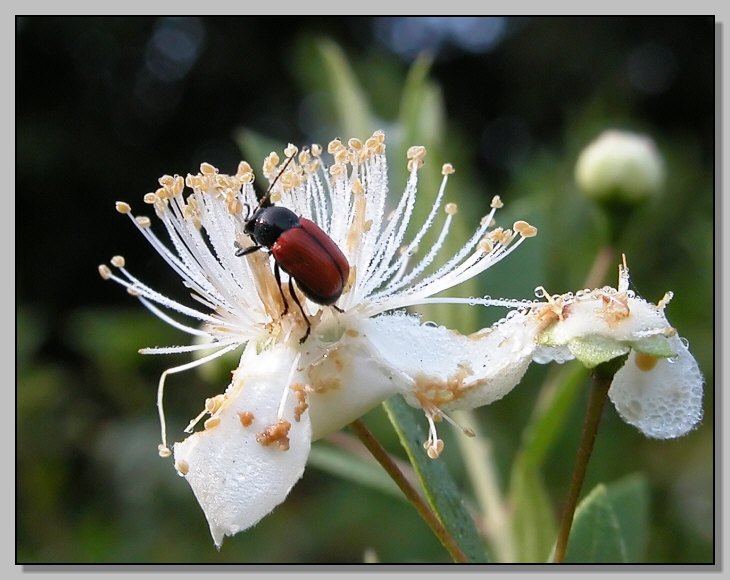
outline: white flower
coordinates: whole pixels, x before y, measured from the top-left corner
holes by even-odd
[[[662,439],[675,438],[685,434],[698,424],[702,417],[703,379],[697,364],[687,346],[667,320],[664,310],[673,296],[668,292],[656,306],[635,295],[629,288],[629,272],[625,262],[619,268],[618,289],[608,287],[559,296],[547,296],[548,306],[534,310],[538,316],[549,322],[537,338],[540,345],[533,354],[534,360],[541,363],[556,360],[560,362],[575,358],[590,368],[624,355],[629,356],[613,378],[608,394],[622,418],[650,437]]]
[[[349,275],[335,308],[318,304],[293,289],[285,272],[279,285],[274,275],[274,255],[261,250],[238,256],[253,244],[245,232],[246,220],[257,204],[251,167],[243,161],[234,176],[221,174],[209,164],[203,164],[199,175],[161,177],[158,190],[145,196],[165,228],[173,247],[168,249],[152,231],[150,218],[133,216],[126,202],[117,204],[180,277],[199,305],[192,309],[153,290],[131,275],[119,255],[110,261],[121,275],[102,264],[100,274],[123,285],[157,316],[199,340],[190,346],[142,349],[143,353],[173,353],[212,350],[212,354],[164,372],[157,391],[162,435],[160,455],[169,455],[163,408],[163,384],[168,374],[190,369],[245,345],[240,363],[226,392],[207,400],[203,411],[185,430],[190,433],[205,416],[202,429],[174,446],[176,470],[188,480],[207,518],[215,542],[250,527],[282,501],[303,472],[311,441],[346,425],[395,393],[402,393],[410,403],[423,409],[429,423],[428,455],[436,458],[443,447],[435,426],[450,408],[479,406],[501,398],[519,382],[531,360],[543,321],[527,309],[516,312],[492,328],[467,336],[419,320],[402,312],[408,306],[432,303],[493,304],[492,300],[434,297],[483,272],[537,232],[526,222],[516,222],[511,229],[493,228],[493,215],[502,202],[495,196],[490,211],[459,252],[445,260],[439,255],[457,210],[455,203],[442,205],[451,165],[443,165],[443,180],[427,219],[408,242],[405,236],[416,201],[417,173],[426,152],[422,146],[408,149],[409,182],[394,209],[389,207],[384,135],[378,131],[366,141],[330,142],[328,149],[334,163],[324,168],[318,145],[298,153],[297,164],[288,162],[283,170],[276,153],[266,159],[263,172],[273,185],[270,201],[316,223],[343,252],[349,264]],[[418,261],[413,259],[428,231],[441,221],[436,240]],[[166,312],[176,313],[192,319],[192,324],[181,324]],[[285,152],[288,159],[297,153],[291,144]],[[307,316],[291,305],[298,300]],[[309,281],[321,273],[306,272]],[[186,184],[192,191],[186,198],[183,193]]]

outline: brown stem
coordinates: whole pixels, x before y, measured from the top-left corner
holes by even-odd
[[[575,511],[596,437],[603,409],[613,375],[595,371],[592,376],[593,382],[589,400],[572,478],[557,537],[553,560],[554,564],[563,562],[572,525]]]
[[[465,563],[469,560],[456,543],[450,534],[427,505],[421,496],[405,477],[388,453],[367,428],[360,419],[351,422],[350,427],[403,492],[449,553],[454,561],[458,563]]]

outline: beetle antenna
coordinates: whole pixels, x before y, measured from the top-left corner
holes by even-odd
[[[288,157],[284,165],[281,170],[276,176],[264,194],[259,200],[258,208],[266,207],[270,205],[270,199],[272,191],[274,186],[285,171],[290,163],[294,159],[295,155],[291,155],[293,156]]]

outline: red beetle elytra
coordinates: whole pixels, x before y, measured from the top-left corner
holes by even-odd
[[[310,334],[311,325],[293,288],[293,280],[310,300],[320,305],[334,305],[341,295],[349,274],[349,263],[340,249],[320,227],[309,219],[297,215],[288,208],[274,205],[270,200],[271,189],[294,157],[288,160],[265,194],[260,197],[257,208],[245,218],[244,231],[254,241],[254,246],[239,249],[235,255],[242,256],[264,248],[269,249],[274,258],[274,274],[284,302],[282,316],[288,312],[288,304],[281,286],[280,268],[289,275],[290,294],[300,310],[307,324],[307,330],[300,343],[304,342]]]

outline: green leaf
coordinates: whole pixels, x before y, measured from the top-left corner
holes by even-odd
[[[367,98],[362,89],[359,82],[346,57],[340,46],[328,39],[321,39],[317,44],[329,82],[340,127],[344,133],[343,138],[356,137],[363,139],[369,137],[374,125]]]
[[[621,525],[606,488],[605,484],[598,484],[577,507],[565,555],[564,562],[569,563],[624,563],[628,561],[628,555],[626,545],[621,533]]]
[[[308,460],[308,466],[313,466],[327,472],[405,501],[405,497],[396,484],[388,476],[377,463],[365,460],[323,442],[317,442],[312,446]]]
[[[463,501],[461,492],[449,473],[444,463],[437,459],[433,460],[428,457],[423,448],[423,443],[427,438],[422,426],[423,418],[400,397],[394,397],[382,403],[420,480],[431,508],[457,544],[471,562],[488,562],[483,540],[478,533],[473,520]]]
[[[580,503],[577,509],[566,552],[565,562],[597,563],[640,562],[644,559],[648,539],[649,517],[649,492],[647,480],[641,475],[633,474],[607,486],[601,483]]]
[[[548,558],[556,536],[557,524],[551,501],[543,482],[541,474],[537,468],[522,456],[514,464],[510,480],[510,503],[513,507],[512,522],[516,561],[526,563],[545,562]]]
[[[440,88],[429,80],[428,74],[431,67],[431,58],[421,56],[413,63],[405,82],[397,121],[402,130],[401,146],[406,147],[415,144],[422,144],[427,146],[440,145],[444,137],[445,113]]]
[[[649,524],[649,486],[645,476],[638,474],[632,474],[613,483],[607,487],[607,496],[612,505],[619,523],[629,562],[642,562],[646,557],[646,550],[648,542]]]

